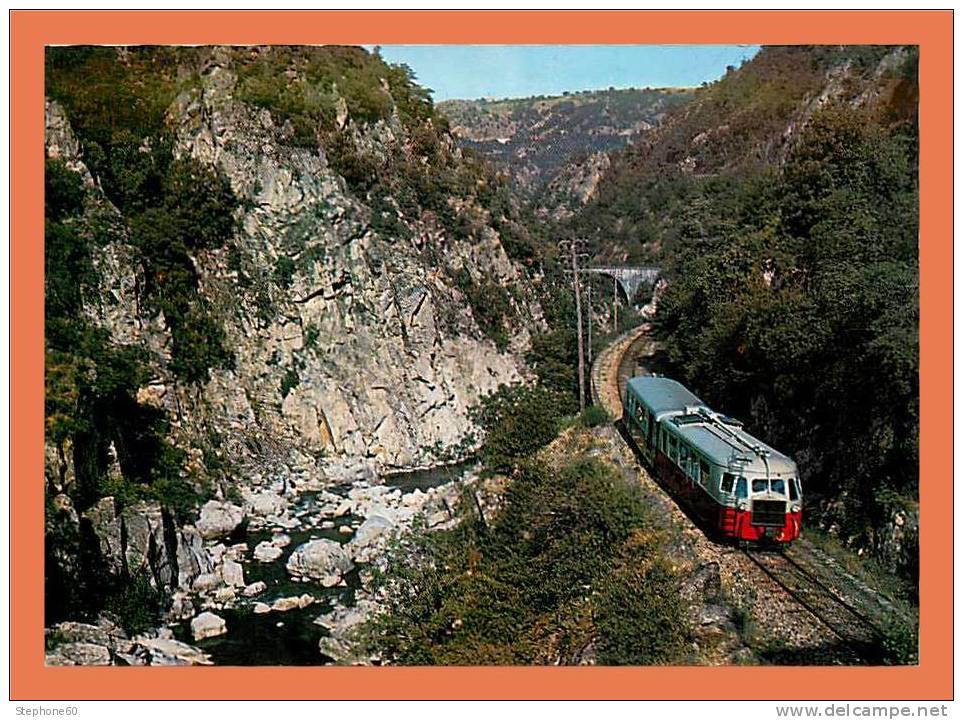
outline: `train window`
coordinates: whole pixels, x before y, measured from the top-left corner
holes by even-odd
[[[769,486],[767,479],[762,478],[758,479],[754,479],[752,482],[752,491],[754,494],[759,493],[763,493],[767,491]]]
[[[788,482],[789,490],[789,496],[791,501],[798,501],[798,492],[795,478],[790,478]]]
[[[779,478],[775,478],[770,481],[771,490],[775,493],[786,495],[785,487],[785,481]]]
[[[736,486],[736,497],[744,499],[748,497],[746,477],[739,477]]]
[[[730,493],[733,491],[733,487],[735,483],[735,476],[730,473],[724,473],[720,485],[720,490],[725,493]],[[743,487],[744,490],[744,483],[742,483]],[[744,497],[744,494],[739,496]]]

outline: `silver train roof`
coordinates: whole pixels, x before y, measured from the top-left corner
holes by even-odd
[[[657,421],[665,414],[669,414],[683,410],[687,407],[699,406],[706,407],[703,402],[680,383],[668,378],[652,376],[641,376],[628,379],[628,387],[651,409]]]
[[[711,462],[725,467],[736,468],[742,473],[766,475],[775,476],[794,476],[798,474],[797,466],[792,459],[746,432],[738,422],[714,412],[696,396],[678,382],[667,378],[644,376],[630,379],[628,385],[632,390],[653,412],[657,420],[669,420],[665,424],[669,431],[683,438]]]

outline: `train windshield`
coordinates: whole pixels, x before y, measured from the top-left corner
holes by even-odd
[[[737,481],[736,488],[736,494],[737,498],[743,498],[743,499],[748,497],[746,477],[739,477]]]
[[[765,478],[757,478],[752,480],[752,490],[753,494],[763,494],[767,492],[784,495],[786,494],[786,485],[784,480],[780,478],[767,479]]]

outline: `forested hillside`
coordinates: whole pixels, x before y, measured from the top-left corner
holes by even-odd
[[[820,626],[803,638],[794,617],[760,628],[751,571],[732,572],[727,551],[696,530],[620,439],[603,407],[582,407],[569,241],[587,239],[586,262],[653,263],[663,268],[656,316],[641,341],[660,350],[651,363],[799,462],[808,533],[821,528],[912,581],[918,568],[918,152],[916,50],[910,47],[771,47],[699,90],[600,91],[522,100],[435,105],[410,71],[360,47],[264,47],[51,47],[46,54],[45,320],[45,575],[47,664],[364,663],[411,664],[647,664],[839,661],[851,652]],[[639,299],[612,298],[611,277],[592,276],[580,297],[595,356],[622,332],[643,322]],[[910,663],[916,649],[911,610],[898,624],[905,651],[880,657]],[[608,355],[611,397],[632,336]]]
[[[453,133],[463,147],[472,149],[501,169],[508,172],[516,189],[530,198],[543,192],[574,166],[584,164],[587,159],[624,147],[658,124],[669,110],[688,101],[693,96],[690,88],[611,89],[605,90],[574,92],[559,96],[543,96],[497,100],[453,100],[439,103],[439,110],[449,118]],[[549,200],[555,199],[553,206],[568,199],[556,188]]]
[[[857,47],[772,47],[704,89],[642,141],[614,156],[594,201],[572,220],[572,231],[593,238],[598,256],[617,261],[651,260],[663,266],[669,284],[658,309],[657,328],[666,350],[667,371],[692,387],[711,404],[750,421],[753,431],[798,458],[810,496],[808,518],[840,532],[848,542],[875,550],[892,567],[915,573],[915,502],[918,478],[918,158],[916,48]]]

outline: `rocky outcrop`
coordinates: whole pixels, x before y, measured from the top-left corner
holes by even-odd
[[[210,657],[202,651],[188,644],[175,640],[170,630],[162,628],[151,633],[128,638],[126,633],[109,620],[102,618],[96,625],[76,622],[63,622],[47,629],[45,635],[46,649],[45,664],[49,666],[80,665],[88,666],[105,665],[151,665],[155,666],[190,665],[211,665]]]
[[[502,352],[482,332],[453,276],[464,268],[471,276],[519,291],[526,283],[506,254],[495,231],[483,227],[474,238],[457,238],[430,222],[403,221],[412,237],[406,241],[372,225],[368,200],[350,191],[323,151],[287,144],[285,127],[270,112],[240,102],[235,51],[214,48],[200,66],[197,85],[178,96],[166,115],[176,134],[175,152],[221,170],[240,202],[240,231],[226,249],[201,252],[191,259],[199,276],[199,291],[224,333],[236,360],[233,369],[215,370],[203,388],[184,387],[171,371],[171,335],[163,316],[149,316],[137,292],[144,282],[129,247],[118,241],[105,244],[97,261],[101,293],[112,301],[89,311],[117,344],[137,344],[149,348],[156,376],[136,394],[138,402],[160,408],[177,418],[174,438],[183,447],[203,447],[214,433],[218,455],[247,470],[267,463],[277,478],[322,473],[331,480],[370,479],[376,472],[432,466],[473,436],[468,411],[483,394],[525,377],[524,355],[529,343],[529,325],[540,317],[538,305],[522,305],[524,293],[514,291],[511,344]],[[345,116],[344,129],[361,153],[380,158],[409,141],[399,118],[360,124]],[[70,129],[68,113],[53,100],[47,104],[47,151],[49,157],[63,157],[96,186],[83,162],[82,145]],[[283,512],[282,496],[245,497],[264,514]]]
[[[204,548],[200,534],[191,526],[177,526],[172,516],[158,503],[143,502],[129,506],[117,513],[114,497],[105,497],[83,514],[99,544],[99,550],[107,565],[108,570],[117,575],[125,577],[146,576],[155,588],[189,588],[198,576],[208,573],[213,569],[212,559]]]
[[[239,294],[235,276],[221,256],[198,258],[204,271],[204,291],[217,306],[233,309],[224,318],[229,343],[236,351],[236,369],[216,373],[202,395],[203,412],[225,437],[241,440],[254,433],[288,442],[310,454],[324,454],[320,464],[329,476],[341,480],[357,479],[356,468],[386,469],[428,466],[437,460],[430,448],[456,446],[469,433],[468,409],[482,394],[521,377],[525,369],[520,359],[529,337],[523,324],[511,353],[501,353],[477,332],[464,299],[433,263],[425,262],[418,245],[444,242],[447,263],[476,269],[506,286],[523,282],[493,232],[483,233],[481,242],[466,243],[432,235],[428,228],[412,227],[416,239],[408,245],[371,228],[364,202],[347,190],[322,153],[284,145],[271,115],[236,101],[236,75],[230,53],[215,51],[201,78],[200,89],[181,96],[170,110],[178,129],[178,151],[223,170],[241,201],[253,208],[245,213],[235,248],[251,268],[273,268],[282,260],[294,266],[288,288],[264,277],[259,299]],[[400,124],[382,121],[371,126],[347,125],[361,151],[376,157],[405,136]],[[298,378],[284,394],[280,389],[284,378]],[[441,318],[453,315],[462,318],[447,328]],[[257,312],[254,301],[270,304],[270,312]]]
[[[890,509],[888,521],[880,527],[876,529],[873,546],[874,555],[886,569],[914,581],[918,580],[919,566],[919,507],[917,502],[903,501],[900,506]]]

